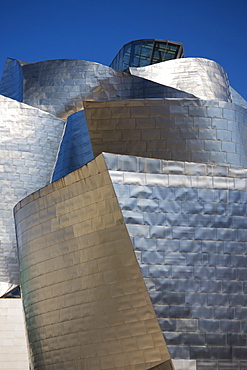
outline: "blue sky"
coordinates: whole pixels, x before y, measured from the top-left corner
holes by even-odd
[[[0,76],[7,56],[29,62],[62,58],[81,59],[93,61],[108,65],[122,45],[132,40],[143,38],[157,38],[183,42],[186,57],[202,57],[214,60],[223,66],[228,74],[231,85],[247,100],[247,45],[246,41],[247,31],[247,0],[209,0],[205,1],[197,0],[127,0],[123,1],[115,0],[23,0],[1,0],[0,39]]]

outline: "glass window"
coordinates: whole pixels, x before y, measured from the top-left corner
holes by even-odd
[[[134,42],[136,43],[132,43],[131,57],[130,60],[130,66],[137,67],[139,66],[140,53],[141,49],[141,42]]]
[[[119,70],[123,70],[123,47],[120,51],[119,56]]]
[[[130,65],[130,60],[131,48],[131,44],[126,44],[128,45],[125,45],[123,53],[123,70],[129,67]]]
[[[141,66],[145,66],[149,65],[151,61],[151,57],[153,48],[153,42],[147,41],[143,41],[141,47],[140,57],[140,61],[139,65]]]
[[[176,58],[179,47],[180,46],[173,45],[167,42],[168,43],[155,42],[155,44],[153,56],[151,63],[153,64],[168,60]]]
[[[119,70],[124,70],[130,67],[134,67],[145,66],[156,63],[172,59],[179,57],[183,57],[183,49],[182,44],[173,44],[167,41],[155,41],[154,39],[150,40],[142,40],[134,41],[125,45],[120,51],[114,59],[110,66]]]

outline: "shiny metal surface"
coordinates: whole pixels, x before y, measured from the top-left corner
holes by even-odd
[[[145,78],[152,81],[190,93],[201,99],[208,100],[222,100],[227,102],[231,102],[231,97],[229,83],[227,75],[223,68],[218,63],[204,58],[181,58],[183,59],[178,59],[167,61],[144,67],[130,67],[130,73],[133,75]]]
[[[23,102],[53,114],[63,119],[74,113],[83,109],[83,100],[112,100],[150,98],[175,97],[179,98],[195,96],[170,87],[165,86],[115,70],[111,68],[97,63],[80,60],[63,59],[33,63],[26,63],[13,60],[11,65],[15,63],[22,66],[23,82]],[[2,82],[2,93],[9,90],[9,79],[14,84],[12,80],[13,76],[12,70],[7,63]]]
[[[207,359],[209,368],[217,368],[225,360],[225,367],[230,366],[241,370],[241,361],[246,359],[247,344],[246,339],[246,310],[247,302],[246,279],[247,274],[246,261],[247,231],[246,233],[247,171],[216,165],[169,161],[109,154],[104,154],[113,184],[140,267],[161,328],[164,335],[172,358],[195,359],[204,359],[204,368]],[[202,362],[197,369],[203,369]]]
[[[90,137],[87,124],[85,117],[84,110],[72,114],[68,117],[67,122],[61,144],[53,175],[52,177],[52,181],[56,181],[56,180],[81,167],[89,162],[94,159]]]
[[[230,87],[232,99],[232,102],[241,106],[246,109],[247,109],[247,101],[235,90],[231,87]]]
[[[84,102],[85,112],[94,155],[96,156],[103,151],[108,152],[164,159],[210,163],[243,167],[247,167],[247,129],[247,110],[233,103],[210,100],[188,99],[145,99],[137,100],[94,102],[88,101]]]
[[[21,201],[15,208],[16,229],[17,233],[24,307],[29,340],[32,369],[148,369],[169,360],[170,358],[143,280],[111,181],[102,155],[80,169],[40,190]]]
[[[162,368],[169,357],[161,333],[165,335],[177,370],[233,369],[242,370],[247,368],[246,352],[246,310],[247,304],[246,275],[246,101],[230,87],[225,70],[215,62],[199,58],[187,58],[134,69],[127,74],[96,63],[77,60],[55,60],[30,64],[12,59],[7,60],[0,86],[0,93],[16,100],[1,97],[2,127],[2,160],[0,164],[2,193],[0,231],[3,238],[0,248],[0,295],[15,286],[18,281],[12,211],[13,205],[23,197],[48,183],[54,166],[53,180],[61,179],[24,199],[17,208],[17,216],[24,298],[33,368],[58,369],[127,369]],[[132,155],[136,157],[107,154],[84,166],[102,151]],[[62,137],[63,122],[45,111],[68,120]],[[160,330],[147,294],[147,288],[160,325]],[[144,285],[133,250],[139,262],[146,285]],[[0,310],[0,316],[4,317],[5,308]],[[63,177],[81,166],[78,171]],[[56,152],[60,143],[56,166]],[[27,102],[29,106],[15,100]]]
[[[0,212],[1,216],[0,221],[0,289],[1,297],[12,285],[19,284],[19,268],[17,259],[16,240],[13,213],[13,207],[22,198],[50,182],[52,172],[63,130],[64,122],[58,118],[22,103],[16,101],[0,95],[0,112],[1,116],[0,123],[1,128],[0,147],[0,168],[1,176],[0,181],[1,189]]]

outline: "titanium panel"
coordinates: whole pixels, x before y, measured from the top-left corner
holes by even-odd
[[[230,87],[232,99],[232,102],[241,106],[246,109],[247,109],[247,101],[235,90],[231,87]]]
[[[12,59],[7,60],[0,86],[0,94],[22,101],[24,84],[24,102],[43,110],[33,109],[29,106],[1,97],[1,110],[3,114],[3,133],[0,147],[2,158],[0,165],[2,194],[0,232],[3,237],[0,248],[0,296],[19,282],[12,214],[12,206],[23,197],[49,182],[62,132],[63,123],[44,111],[68,119],[61,144],[53,181],[84,165],[83,168],[25,199],[17,213],[27,216],[18,225],[22,255],[23,288],[31,346],[33,350],[33,366],[56,369],[107,368],[163,368],[167,353],[157,325],[150,329],[148,315],[155,321],[133,253],[134,249],[160,325],[178,369],[194,369],[196,361],[197,370],[234,368],[240,370],[247,369],[246,354],[247,337],[246,328],[247,287],[246,278],[246,247],[247,243],[246,220],[246,113],[247,103],[229,84],[225,70],[215,62],[199,58],[188,58],[158,64],[143,68],[132,68],[129,75],[95,63],[78,60],[56,60],[30,64]],[[117,201],[102,156],[92,164],[85,164],[103,151],[137,156],[105,155],[117,197]],[[109,303],[114,302],[115,311],[110,311]],[[108,301],[104,300],[105,290]]]
[[[94,159],[91,142],[85,117],[84,111],[80,111],[73,114],[68,117],[67,122],[64,133],[61,143],[57,160],[53,174],[52,181],[56,181],[58,179],[65,176],[69,173],[81,167],[89,162]]]
[[[52,183],[21,201],[15,208],[15,216],[20,264],[23,299],[30,350],[31,369],[147,369],[167,361],[173,369],[170,358],[143,280],[113,187],[102,155],[95,160],[64,178]]]
[[[175,97],[179,98],[188,97],[195,97],[192,93],[189,94],[180,90],[165,86],[115,70],[111,68],[97,63],[80,60],[74,60],[64,59],[25,64],[22,68],[24,79],[24,85],[23,102],[36,107],[53,114],[65,120],[71,114],[83,109],[83,101],[87,99],[90,100],[114,100],[144,98],[149,97],[153,98],[170,97]]]
[[[57,153],[63,130],[64,122],[58,118],[22,103],[16,101],[0,95],[1,128],[0,149],[1,194],[0,207],[1,216],[0,223],[0,289],[1,297],[12,284],[19,285],[19,269],[17,259],[16,240],[13,216],[13,207],[22,198],[50,182],[51,176]]]
[[[208,361],[208,368],[223,368],[231,365],[235,369],[242,369],[241,363],[245,358],[247,349],[246,316],[247,302],[246,279],[247,275],[246,264],[247,245],[246,220],[247,178],[245,169],[239,173],[237,169],[208,164],[199,166],[195,163],[178,162],[116,155],[105,153],[104,156],[135,252],[161,328],[173,359],[192,359]],[[204,369],[201,364],[197,369]],[[140,184],[140,174],[143,178]]]
[[[212,100],[187,99],[143,99],[141,100],[131,100],[96,102],[90,101],[84,101],[85,113],[94,154],[96,156],[103,152],[108,152],[179,161],[189,161],[207,163],[216,163],[226,166],[247,167],[247,150],[246,143],[247,111],[239,105]]]
[[[130,67],[129,70],[131,74],[137,76],[190,93],[203,100],[220,100],[228,102],[231,102],[231,96],[229,83],[227,74],[219,64],[210,60],[202,58],[182,58],[167,61],[143,67]]]

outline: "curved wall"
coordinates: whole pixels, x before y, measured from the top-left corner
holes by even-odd
[[[246,170],[215,165],[161,160],[108,154],[104,154],[105,164],[102,156],[71,174],[21,201],[15,208],[15,213],[20,260],[23,295],[33,368],[61,366],[114,369],[121,359],[122,369],[134,368],[146,369],[148,365],[143,363],[143,352],[145,361],[161,362],[166,360],[167,353],[158,333],[133,255],[135,251],[153,306],[172,358],[183,359],[185,369],[194,369],[194,363],[190,366],[190,359],[196,360],[198,369],[231,367],[237,369],[246,366],[246,325],[245,314],[247,303],[246,278],[246,255],[247,235],[246,231],[247,179]],[[155,327],[155,339],[142,330],[148,326],[146,320]],[[126,340],[121,340],[124,326]],[[122,215],[128,230],[127,237]],[[159,350],[152,348],[158,343]]]
[[[0,166],[2,172],[1,235],[0,293],[11,285],[19,283],[12,215],[12,204],[49,181],[62,133],[63,122],[43,111],[51,112],[60,117],[68,118],[53,179],[59,179],[104,151],[165,159],[139,158],[105,155],[118,199],[118,203],[102,158],[24,199],[16,209],[25,307],[33,368],[53,368],[145,369],[153,365],[170,367],[169,357],[134,256],[134,248],[162,330],[168,342],[172,354],[185,370],[191,370],[197,361],[197,370],[232,368],[239,370],[246,367],[246,244],[246,122],[246,109],[244,100],[232,90],[232,105],[228,80],[224,70],[215,62],[198,58],[188,58],[130,70],[131,75],[95,63],[76,60],[57,60],[27,64],[13,60],[8,60],[0,85],[5,93],[22,100],[22,72],[24,76],[24,101],[45,111],[1,97],[3,132],[1,146],[2,162]],[[123,214],[130,234],[125,229]],[[221,164],[226,167],[215,166],[211,163]]]
[[[80,111],[73,114],[68,117],[63,137],[59,150],[59,152],[54,171],[52,178],[52,181],[56,181],[56,180],[81,167],[89,162],[94,159],[91,142],[85,117],[84,111]]]
[[[0,236],[1,240],[0,247],[0,291],[2,296],[8,289],[8,284],[19,284],[19,269],[17,260],[16,239],[13,216],[13,207],[22,198],[50,182],[50,180],[57,153],[63,130],[64,122],[58,118],[22,103],[13,100],[6,97],[0,96],[0,106],[1,118],[0,122],[1,130],[0,147],[1,193],[0,202],[1,224]]]
[[[201,99],[208,100],[222,100],[227,102],[231,102],[231,96],[228,78],[226,73],[222,67],[217,63],[208,59],[198,58],[183,58],[179,59],[163,62],[148,66],[136,68],[132,67],[129,68],[131,74],[137,76],[184,91],[192,94]]]
[[[114,101],[108,102],[84,102],[85,112],[93,150],[95,157],[103,151],[115,153],[174,160],[201,162],[205,163],[210,162],[225,165],[247,167],[247,130],[247,115],[245,109],[235,104],[210,100],[206,101],[194,99],[146,99],[142,100]]]
[[[83,109],[83,100],[115,100],[137,98],[155,97],[159,98],[164,97],[193,97],[193,95],[168,87],[127,74],[97,63],[80,60],[55,60],[33,63],[22,66],[24,79],[24,90],[23,101],[28,104],[49,112],[61,118],[66,119],[69,115]]]
[[[77,369],[147,369],[165,362],[161,368],[172,370],[170,358],[142,277],[104,160],[100,155],[97,159],[66,177],[51,184],[21,201],[15,208],[15,215],[25,315],[29,340],[32,369],[52,369],[56,368]]]

